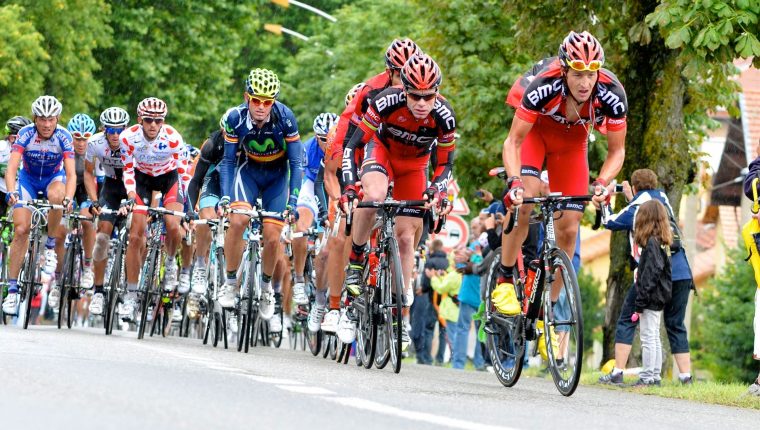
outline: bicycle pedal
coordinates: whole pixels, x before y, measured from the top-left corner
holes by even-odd
[[[495,329],[491,323],[486,323],[484,326],[484,332],[491,335],[496,335],[498,334],[498,330]]]

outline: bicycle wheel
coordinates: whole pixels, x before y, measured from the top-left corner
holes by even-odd
[[[7,276],[7,248],[4,241],[0,237],[0,302],[1,305],[5,298],[7,294],[8,277]],[[2,310],[2,306],[0,305],[0,317],[0,321],[3,325],[7,325],[6,316]],[[0,227],[0,231],[2,230]]]
[[[377,334],[377,340],[376,353],[374,363],[375,367],[380,370],[384,369],[390,361],[390,354],[388,342],[386,341],[387,331],[385,328],[385,323],[380,327],[378,327]]]
[[[39,260],[40,239],[36,237],[33,241],[23,267],[24,276],[20,278],[25,280],[21,299],[24,304],[24,311],[18,313],[24,315],[23,329],[27,329],[31,319],[31,302],[38,293],[41,286],[41,269],[40,265],[35,263]]]
[[[321,330],[318,330],[316,333],[312,332],[306,328],[305,333],[306,342],[310,351],[314,357],[315,356],[319,355],[322,346],[323,334]]]
[[[361,297],[356,298],[352,304],[355,308],[358,315],[356,338],[356,355],[361,361],[367,369],[371,368],[375,357],[377,338],[377,327],[374,322],[372,316],[372,307],[374,292],[373,287],[367,286]]]
[[[554,249],[551,255],[551,279],[562,279],[562,286],[556,301],[551,300],[551,286],[547,285],[543,300],[544,340],[546,345],[550,370],[556,387],[565,396],[571,396],[576,389],[581,376],[583,353],[583,330],[582,309],[580,291],[572,263],[565,252],[559,249]]]
[[[107,321],[106,334],[108,335],[112,334],[114,325],[117,318],[116,312],[120,298],[120,293],[122,273],[124,266],[123,244],[121,242],[114,251],[114,260],[109,274],[108,289],[109,289],[108,294]]]
[[[402,356],[402,334],[403,330],[402,313],[402,299],[403,277],[398,247],[396,240],[392,236],[386,239],[386,265],[381,264],[381,271],[385,271],[384,278],[385,276],[383,296],[385,306],[387,338],[390,352],[390,358],[394,373],[399,373],[401,368]]]
[[[489,269],[488,278],[488,287],[485,299],[485,308],[487,325],[485,329],[486,335],[486,347],[498,380],[506,387],[513,387],[520,378],[524,363],[525,343],[523,316],[509,317],[497,312],[492,302],[492,293],[497,284],[498,270],[500,259],[495,258]],[[493,251],[500,256],[500,247]]]
[[[140,308],[141,312],[138,329],[138,339],[143,339],[144,337],[147,321],[148,307],[151,297],[153,288],[154,280],[157,276],[156,271],[157,256],[154,252],[150,252],[149,258],[147,258],[141,278],[141,284],[139,289],[139,293],[142,297]]]
[[[72,284],[74,265],[74,248],[71,243],[66,250],[64,257],[64,261],[62,277],[59,289],[60,296],[59,303],[59,309],[57,323],[58,330],[62,328],[63,322],[69,320],[68,315],[71,309],[71,302],[70,291]]]

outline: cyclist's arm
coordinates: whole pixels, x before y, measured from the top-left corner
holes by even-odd
[[[76,167],[76,160],[72,157],[65,157],[63,162],[66,175],[65,194],[65,198],[73,199],[76,191],[77,182]]]
[[[608,144],[608,153],[600,171],[599,178],[608,183],[617,176],[622,168],[625,157],[625,143],[626,129],[624,128],[621,130],[607,132]]]
[[[534,124],[515,115],[508,135],[504,142],[503,147],[502,155],[504,166],[507,172],[508,176],[520,176],[521,172],[521,167],[520,148],[525,138],[532,128]]]
[[[209,162],[202,157],[198,159],[193,176],[189,183],[188,190],[188,196],[191,208],[195,208],[197,203],[202,183],[205,177],[209,167]]]
[[[17,151],[13,151],[10,156],[7,167],[5,178],[6,184],[6,188],[9,193],[15,192],[17,189],[16,184],[17,174],[22,157],[22,153]]]
[[[340,198],[341,190],[341,185],[337,175],[339,165],[341,158],[337,157],[333,158],[332,157],[325,159],[324,175],[325,187],[325,191],[331,199],[336,200]]]
[[[303,169],[304,149],[300,138],[288,142],[287,150],[287,154],[289,161],[290,172],[289,203],[294,209],[296,202],[303,180]]]
[[[238,144],[236,136],[228,136],[226,132],[225,134],[224,155],[219,166],[219,172],[222,196],[232,197],[231,195],[232,189]]]
[[[328,203],[325,191],[325,183],[324,179],[325,175],[325,166],[322,160],[314,185],[315,189],[315,194],[318,200],[320,207],[320,216],[327,213],[328,209]]]
[[[91,201],[96,202],[97,200],[97,193],[96,180],[94,172],[95,165],[93,161],[89,161],[85,160],[84,179],[84,183],[85,187],[88,197]]]
[[[122,143],[120,149],[121,158],[123,167],[123,172],[122,174],[128,198],[132,199],[136,199],[136,188],[135,175],[133,151],[130,149],[130,145],[126,143]]]

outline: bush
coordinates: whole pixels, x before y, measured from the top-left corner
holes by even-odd
[[[593,345],[593,332],[602,325],[604,320],[604,311],[601,296],[601,283],[592,276],[591,273],[582,268],[577,274],[581,295],[584,329],[584,346],[584,351],[589,351]]]
[[[695,327],[694,338],[699,339],[691,344],[699,349],[695,352],[702,365],[712,372],[716,379],[726,381],[741,381],[748,382],[756,377],[758,370],[758,362],[752,359],[753,341],[754,297],[757,288],[750,264],[744,261],[746,250],[741,246],[728,252],[726,266],[711,282],[712,289],[700,292],[702,302],[695,306]]]

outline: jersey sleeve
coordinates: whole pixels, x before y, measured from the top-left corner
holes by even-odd
[[[454,111],[449,102],[442,98],[436,102],[434,109],[439,129],[438,141],[436,147],[436,164],[433,176],[433,184],[442,192],[447,190],[449,182],[453,174],[453,168],[456,144],[455,138],[456,134],[456,121]]]
[[[75,154],[73,146],[73,139],[71,135],[68,130],[61,128],[58,133],[61,150],[64,159],[71,159],[75,158]]]
[[[614,74],[606,69],[602,69],[599,74],[599,79],[597,84],[598,94],[598,99],[601,105],[602,112],[606,118],[606,129],[609,131],[617,131],[627,128],[626,118],[628,109],[627,97],[624,89],[622,85]]]
[[[561,93],[562,89],[561,71],[557,57],[550,57],[538,62],[514,83],[507,97],[507,103],[516,109],[515,116],[529,123],[534,123],[547,105]]]
[[[303,179],[303,171],[304,149],[302,142],[301,142],[297,124],[294,114],[289,109],[285,109],[285,114],[282,121],[284,137],[287,144],[287,156],[289,161],[290,173],[289,189],[290,188],[289,202],[295,206],[295,200],[297,199]]]
[[[123,166],[123,174],[122,172],[125,188],[127,194],[136,192],[135,172],[134,165],[134,159],[133,155],[134,151],[134,147],[128,139],[128,131],[124,131],[120,136],[121,143],[120,148],[121,158]]]

